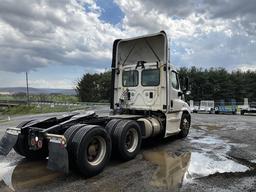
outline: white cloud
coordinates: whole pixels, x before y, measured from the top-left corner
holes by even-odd
[[[29,85],[29,87],[40,88],[61,88],[68,89],[75,88],[76,81],[77,79],[74,80],[64,76],[67,76],[63,74],[63,78],[59,79],[54,78],[54,79],[47,78],[43,74],[40,78],[40,73],[38,73],[34,74],[34,72],[32,73],[28,73]],[[26,87],[26,78],[25,73],[18,73],[18,74],[11,72],[4,72],[0,71],[0,87]]]
[[[92,65],[98,68],[105,68],[105,62],[111,60],[111,51],[112,41],[123,34],[121,30],[107,23],[104,23],[99,20],[100,10],[94,1],[76,1],[72,0],[58,1],[44,1],[38,0],[30,1],[26,0],[22,1],[5,0],[1,2],[0,13],[0,25],[1,29],[0,36],[0,45],[1,49],[0,58],[0,70],[17,72],[21,72],[37,68],[44,67],[50,64],[79,65]],[[88,9],[86,11],[85,5]]]
[[[242,64],[238,66],[238,69],[245,72],[246,71],[256,71],[256,61],[254,65],[248,64]]]
[[[224,67],[231,71],[239,68],[242,63],[248,63],[250,66],[255,65],[256,56],[255,58],[256,47],[254,42],[256,38],[256,34],[251,31],[252,27],[256,27],[255,21],[256,13],[249,7],[256,7],[256,1],[246,0],[247,5],[242,1],[235,0],[235,1],[210,1],[204,0],[196,2],[191,0],[180,1],[170,0],[158,1],[148,0],[144,1],[132,0],[128,1],[124,0],[116,0],[125,14],[123,23],[124,29],[133,33],[148,33],[165,29],[171,38],[171,58],[173,63],[179,66],[190,66],[194,65],[200,67]]]
[[[172,0],[155,1],[151,0],[114,0],[124,14],[124,17],[117,26],[100,20],[102,10],[95,0],[22,0],[18,1],[12,0],[2,0],[0,8],[0,71],[17,72],[31,71],[57,64],[61,66],[69,66],[78,65],[92,71],[101,71],[110,65],[113,39],[124,38],[164,30],[168,33],[172,43],[171,51],[172,61],[179,66],[189,66],[193,65],[204,67],[222,66],[230,70],[247,68],[252,65],[254,70],[256,58],[255,54],[256,50],[256,14],[255,10],[256,4],[255,0],[227,0],[223,1],[219,0],[214,1],[204,0],[197,1],[189,0],[180,1]],[[70,82],[55,83],[61,86]],[[47,85],[47,82],[41,83]]]
[[[60,88],[67,89],[73,88],[76,86],[74,85],[72,86],[73,83],[69,81],[65,80],[48,80],[42,79],[38,79],[36,80],[30,81],[30,82],[29,86],[31,87],[42,88],[58,88],[62,89]]]

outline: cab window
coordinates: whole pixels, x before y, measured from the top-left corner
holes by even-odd
[[[129,71],[123,71],[122,76],[122,83],[124,87],[134,87],[138,85],[138,71],[136,70],[131,70]]]
[[[144,86],[158,86],[160,83],[160,70],[158,69],[145,69],[142,71],[141,78],[141,84]]]
[[[179,87],[178,74],[176,72],[172,71],[170,77],[171,75],[170,79],[171,77],[171,84],[173,88],[178,89],[179,89]]]

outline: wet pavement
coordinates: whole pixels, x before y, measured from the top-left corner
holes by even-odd
[[[123,162],[113,159],[102,173],[92,178],[86,179],[74,171],[67,175],[57,172],[51,171],[46,168],[46,161],[37,161],[33,162],[27,161],[13,151],[6,157],[0,156],[0,191],[92,191],[197,191],[256,191],[256,116],[194,114],[192,114],[192,127],[189,136],[184,139],[178,139],[174,137],[157,141],[144,142],[140,154],[133,160],[127,162]],[[15,118],[8,122],[4,122],[0,124],[0,137],[2,136],[6,127],[17,125],[20,120],[34,118],[31,116],[24,116]]]

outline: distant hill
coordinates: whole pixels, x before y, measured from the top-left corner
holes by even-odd
[[[44,88],[29,88],[29,93],[32,94],[38,95],[39,94],[55,94],[72,95],[76,95],[76,93],[75,89],[60,89]],[[13,94],[20,93],[26,93],[26,87],[7,87],[3,88],[0,88],[0,92],[8,92]]]

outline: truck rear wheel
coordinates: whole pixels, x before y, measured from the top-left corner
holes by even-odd
[[[183,113],[181,118],[180,127],[181,131],[179,132],[179,136],[182,138],[184,138],[188,135],[190,126],[191,121],[190,123],[190,115],[187,113]]]
[[[107,123],[107,124],[105,128],[109,134],[111,138],[111,139],[113,143],[114,137],[114,132],[119,122],[123,120],[121,119],[113,119],[111,120]],[[117,150],[117,146],[113,145],[112,146],[112,155],[115,156]]]
[[[122,119],[114,119],[110,120],[107,124],[106,127],[105,127],[107,131],[110,135],[112,138],[112,136],[117,125],[121,120],[122,122]]]
[[[89,177],[96,175],[102,171],[105,167],[110,158],[112,145],[110,136],[109,135],[105,129],[100,126],[96,125],[87,125],[80,129],[75,135],[72,141],[73,144],[74,156],[76,163],[77,167],[79,170],[84,176]]]
[[[84,126],[86,125],[84,124],[78,124],[74,125],[70,127],[65,131],[64,135],[67,141],[67,148],[66,146],[68,153],[69,159],[69,163],[71,167],[74,167],[74,151],[72,149],[72,140],[75,134]]]
[[[118,154],[120,155],[120,158],[126,161],[135,158],[136,156],[139,152],[142,140],[140,128],[137,122],[133,120],[121,120],[117,125],[114,132],[113,137],[113,145],[116,146]]]
[[[19,155],[24,156],[28,159],[33,159],[31,160],[40,159],[45,159],[48,155],[49,154],[48,149],[48,144],[46,140],[43,141],[43,146],[41,149],[34,151],[29,149],[28,140],[28,139],[27,135],[21,134],[19,134],[18,137],[17,141],[13,148]],[[17,128],[21,128],[27,125],[28,125],[34,121],[32,120],[28,120],[30,121],[25,121],[21,123],[17,126]]]

